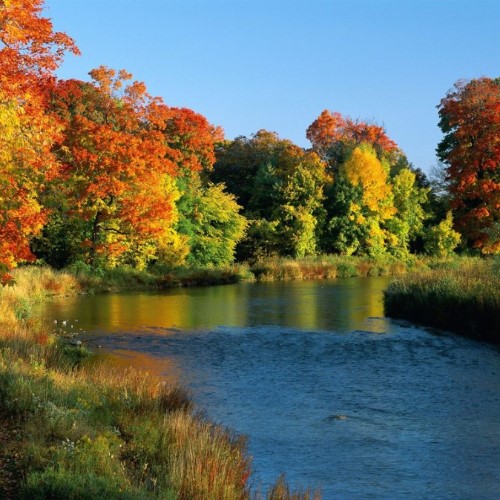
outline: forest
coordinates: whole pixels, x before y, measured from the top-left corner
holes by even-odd
[[[322,254],[355,255],[373,257],[392,256],[402,261],[414,254],[445,256],[457,251],[469,254],[495,254],[500,252],[500,144],[500,79],[484,78],[457,82],[438,105],[439,125],[444,135],[436,150],[441,163],[430,180],[422,170],[414,167],[383,127],[325,109],[305,131],[312,148],[304,149],[266,129],[227,141],[222,129],[191,109],[173,107],[147,92],[146,86],[124,70],[117,71],[103,66],[90,71],[88,81],[58,79],[55,74],[66,52],[79,53],[70,36],[53,31],[51,21],[42,15],[42,0],[25,0],[4,3],[0,13],[0,124],[2,140],[0,144],[0,263],[4,284],[13,278],[8,271],[20,263],[38,260],[54,267],[133,268],[193,266],[218,267],[236,261],[256,262],[265,258],[279,256],[294,258]]]

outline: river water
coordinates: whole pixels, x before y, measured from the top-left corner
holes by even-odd
[[[206,288],[180,289],[157,293],[116,294],[58,299],[44,306],[45,318],[68,321],[65,328],[79,332],[79,338],[114,354],[114,363],[144,368],[188,386],[199,406],[214,420],[248,436],[254,471],[253,484],[264,489],[283,471],[293,487],[320,487],[324,498],[468,498],[500,498],[500,347],[384,318],[381,293],[389,281],[385,278],[355,278],[329,281],[245,284]]]

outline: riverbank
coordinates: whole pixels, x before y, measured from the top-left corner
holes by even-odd
[[[34,303],[54,295],[231,283],[242,280],[263,281],[389,275],[399,277],[386,296],[389,314],[419,322],[430,321],[437,316],[442,322],[433,326],[449,329],[452,321],[464,325],[473,318],[473,332],[498,331],[498,295],[498,270],[491,261],[472,259],[391,261],[378,261],[357,258],[317,257],[299,261],[273,260],[250,266],[235,266],[222,270],[189,270],[142,272],[124,269],[92,272],[87,269],[73,269],[71,273],[54,271],[46,267],[28,266],[15,270],[13,286],[0,287],[0,408],[8,424],[0,429],[1,454],[0,497],[65,498],[69,497],[144,498],[250,498],[251,461],[243,438],[201,417],[183,388],[164,385],[160,379],[130,370],[119,372],[104,363],[97,363],[94,355],[62,332],[68,330],[33,316]],[[267,493],[268,498],[314,498],[313,492],[292,493],[281,477]],[[405,296],[406,308],[396,305],[395,298]],[[445,305],[458,303],[458,312]],[[427,316],[421,313],[423,308],[429,308]],[[442,277],[438,288],[435,278]]]
[[[80,291],[86,293],[98,293],[131,290],[165,289],[178,287],[207,286],[231,284],[243,281],[258,281],[315,280],[354,277],[383,276],[399,276],[412,270],[434,268],[450,260],[423,258],[410,258],[404,261],[389,257],[377,259],[349,256],[324,255],[304,258],[296,260],[284,258],[268,259],[251,264],[236,264],[220,268],[171,268],[159,265],[141,271],[129,268],[103,269],[92,269],[87,265],[80,263],[65,270],[67,274],[75,278]],[[24,272],[21,268],[17,273],[17,277]]]
[[[384,293],[384,304],[385,314],[391,317],[408,320],[420,324],[452,331],[463,335],[500,344],[500,261],[492,259],[462,259],[461,261],[453,262],[446,266],[408,274],[394,281]]]
[[[184,389],[166,385],[154,376],[129,370],[119,371],[103,362],[97,362],[95,356],[69,337],[60,336],[58,326],[31,315],[34,303],[48,296],[83,292],[83,284],[75,276],[45,268],[34,267],[21,269],[14,273],[15,285],[0,289],[0,407],[6,423],[0,429],[1,455],[0,498],[157,498],[182,499],[201,498],[236,499],[265,497],[250,491],[251,458],[247,453],[245,439],[201,416]],[[314,498],[313,492],[293,493],[280,477],[267,494],[267,498]]]

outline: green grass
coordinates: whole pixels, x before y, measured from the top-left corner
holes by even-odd
[[[422,324],[452,331],[465,335],[490,341],[500,344],[500,260],[465,258],[459,261],[433,262],[428,271],[406,275],[390,284],[384,295],[384,303],[385,311],[388,316],[410,320]]]

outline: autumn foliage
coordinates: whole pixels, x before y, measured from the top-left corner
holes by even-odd
[[[438,155],[447,166],[446,170],[452,199],[452,207],[455,211],[458,228],[472,243],[484,253],[500,253],[500,79],[481,78],[467,82],[460,80],[441,102],[439,106],[440,126],[445,136],[438,146]]]
[[[358,120],[354,120],[349,117],[345,117],[339,113],[324,110],[320,115],[307,129],[306,135],[319,155],[326,159],[331,159],[333,151],[340,146],[348,146],[352,148],[364,143],[370,144],[376,150],[379,155],[386,153],[391,153],[397,149],[397,144],[388,137],[383,127]]]
[[[161,98],[150,96],[144,83],[133,80],[131,74],[102,66],[89,72],[89,81],[56,79],[55,72],[67,52],[79,54],[70,36],[54,31],[50,20],[42,16],[43,0],[3,0],[0,9],[0,276],[20,262],[41,258],[58,268],[80,261],[92,267],[126,265],[141,268],[158,261],[164,265],[222,265],[236,258],[255,259],[272,255],[300,257],[320,252],[329,253],[407,256],[410,251],[437,247],[425,242],[426,235],[441,235],[439,228],[453,220],[465,239],[484,253],[500,252],[499,191],[500,82],[486,78],[458,83],[439,104],[440,124],[445,136],[437,151],[447,170],[452,206],[441,208],[441,219],[429,212],[429,188],[382,126],[324,110],[306,130],[313,149],[307,150],[264,129],[251,136],[225,140],[222,129],[191,109],[168,106]],[[455,232],[445,250],[449,252],[459,239]]]
[[[39,193],[47,179],[54,175],[55,162],[51,151],[52,145],[59,132],[58,123],[50,119],[46,112],[46,88],[66,51],[78,52],[72,41],[66,34],[53,32],[51,21],[41,16],[42,0],[4,0],[0,5],[0,197],[0,267],[7,268],[14,267],[19,260],[30,260],[34,258],[29,249],[29,239],[40,231],[45,220],[45,213],[39,202]]]
[[[178,153],[171,158],[177,163],[179,168],[195,171],[210,171],[216,159],[215,154],[215,143],[222,141],[224,137],[223,130],[210,124],[204,116],[193,111],[187,108],[177,108],[173,107],[166,110],[166,115],[163,130],[166,141],[169,147]]]
[[[160,113],[161,108],[158,102],[147,94],[144,85],[138,82],[127,83],[131,75],[102,67],[91,72],[92,83],[73,80],[58,82],[51,95],[51,109],[63,122],[62,140],[57,145],[57,155],[60,165],[60,177],[57,182],[62,186],[64,199],[67,206],[66,215],[87,222],[82,238],[81,244],[88,249],[87,257],[91,263],[101,254],[109,258],[117,257],[134,246],[140,246],[143,241],[160,235],[168,227],[173,208],[171,199],[165,188],[165,176],[175,174],[177,166],[169,157],[175,156],[165,142],[162,131],[164,127],[166,110]]]

